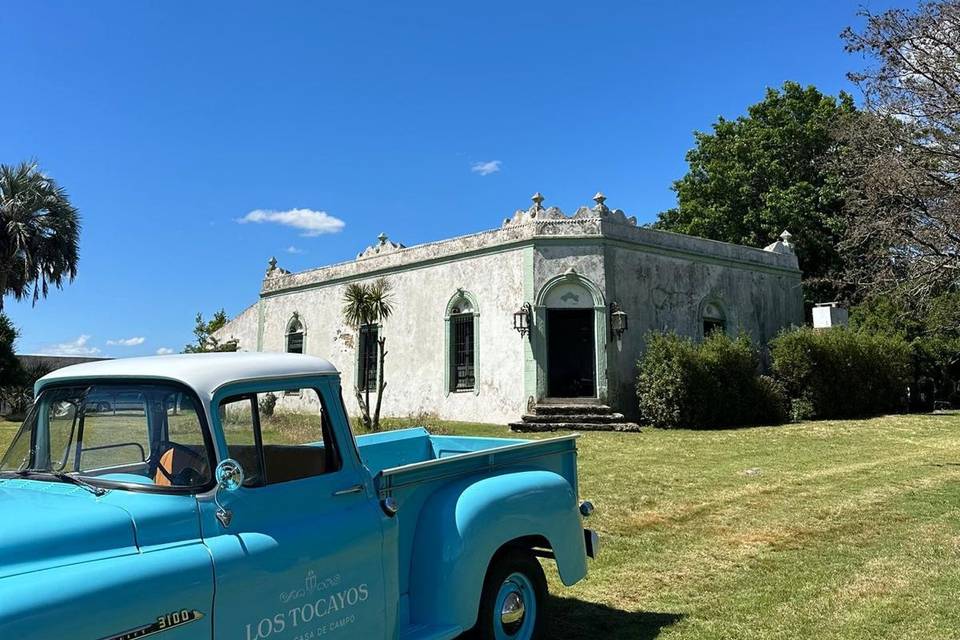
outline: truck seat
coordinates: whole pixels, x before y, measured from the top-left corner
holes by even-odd
[[[198,479],[203,477],[203,470],[196,467],[197,463],[203,461],[202,454],[198,452],[191,455],[192,447],[183,447],[190,450],[182,450],[170,446],[159,458],[158,467],[154,475],[154,483],[158,486],[173,486],[172,478],[177,481],[178,486],[191,486],[196,483]]]

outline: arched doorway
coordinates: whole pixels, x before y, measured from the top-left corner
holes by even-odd
[[[547,281],[537,298],[538,321],[542,322],[542,347],[539,351],[542,357],[542,376],[539,388],[541,397],[566,398],[595,398],[604,394],[606,385],[601,375],[605,370],[605,320],[605,307],[600,289],[587,279],[572,271]]]

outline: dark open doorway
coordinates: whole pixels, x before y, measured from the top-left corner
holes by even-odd
[[[596,397],[594,314],[594,309],[547,309],[547,345],[548,395],[552,397]]]

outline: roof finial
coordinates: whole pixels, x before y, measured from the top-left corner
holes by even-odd
[[[386,234],[382,232],[377,236],[378,242],[379,240],[380,245],[384,245],[386,242],[388,238],[387,234]]]
[[[542,209],[542,202],[544,201],[544,197],[539,191],[534,194],[530,197],[534,204],[534,208],[538,210]]]
[[[278,263],[276,258],[272,256],[269,260],[268,263],[268,273],[270,273],[276,270],[277,266]]]
[[[605,204],[606,197],[603,193],[598,191],[593,198],[593,199],[596,204],[594,210],[603,212],[608,210]]]

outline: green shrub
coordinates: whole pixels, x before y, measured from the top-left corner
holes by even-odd
[[[771,344],[774,376],[783,386],[790,400],[794,419],[816,418],[821,419],[858,417],[894,412],[904,408],[910,379],[911,363],[911,347],[902,337],[838,328],[823,331],[801,328],[783,332]]]
[[[264,395],[262,395],[259,401],[260,412],[263,417],[270,418],[274,417],[275,409],[277,404],[278,398],[273,392],[269,392]]]
[[[715,332],[700,344],[670,332],[649,334],[646,354],[639,364],[637,390],[640,411],[644,421],[661,428],[711,428],[782,423],[786,418],[788,407],[786,397],[778,383],[758,374],[759,362],[755,349],[746,336],[732,339],[720,332]]]

